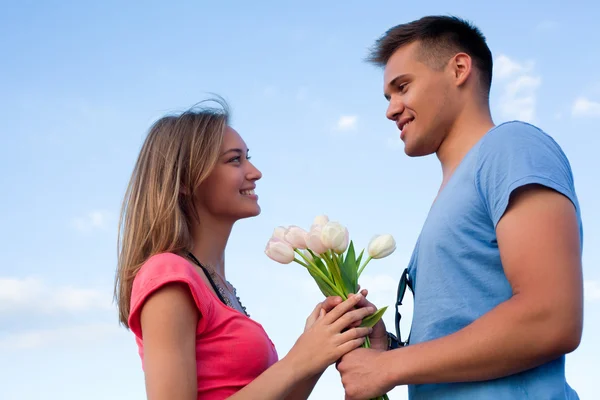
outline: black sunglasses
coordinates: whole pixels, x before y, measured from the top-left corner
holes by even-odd
[[[396,309],[395,320],[396,335],[398,342],[399,346],[407,346],[410,339],[410,330],[406,340],[407,341],[403,341],[401,337],[400,326],[401,315],[398,307],[402,305],[407,286],[409,288],[414,298],[414,292],[412,283],[408,271],[407,267],[403,272],[398,286],[397,295],[397,300],[395,305]]]

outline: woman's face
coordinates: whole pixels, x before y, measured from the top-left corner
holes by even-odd
[[[256,181],[262,177],[261,172],[249,161],[248,150],[246,144],[237,132],[231,127],[227,127],[224,136],[218,160],[211,174],[199,187],[196,194],[200,215],[208,213],[218,219],[235,220],[259,215],[261,210],[258,204],[258,197],[255,193]]]

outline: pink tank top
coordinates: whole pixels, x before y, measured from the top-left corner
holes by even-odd
[[[146,298],[156,290],[167,283],[180,282],[187,284],[201,315],[196,331],[196,347],[198,399],[209,400],[223,400],[246,386],[279,359],[275,348],[262,326],[245,315],[223,304],[208,287],[191,263],[184,258],[172,253],[162,253],[152,257],[142,266],[133,283],[129,324],[131,330],[135,335],[138,350],[144,369],[144,350],[140,319],[141,309]]]

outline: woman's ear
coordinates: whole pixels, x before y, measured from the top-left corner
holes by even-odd
[[[181,195],[188,196],[190,195],[190,190],[184,185],[180,185],[179,192]]]

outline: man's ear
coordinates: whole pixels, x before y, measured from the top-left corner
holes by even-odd
[[[471,57],[467,54],[461,52],[456,54],[449,62],[450,70],[453,76],[454,82],[456,86],[463,86],[472,73],[472,61]]]

